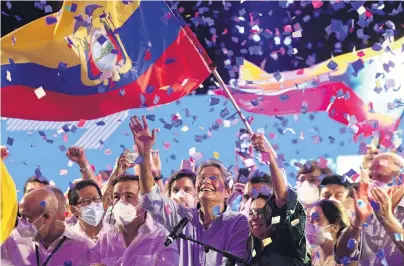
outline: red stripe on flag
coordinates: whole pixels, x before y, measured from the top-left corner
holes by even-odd
[[[186,35],[186,31],[180,31],[179,35],[175,41],[171,44],[153,66],[134,82],[125,86],[125,96],[120,96],[119,89],[114,91],[86,96],[72,96],[48,91],[45,97],[38,99],[34,92],[34,88],[23,86],[9,86],[1,88],[2,98],[2,116],[11,118],[15,117],[23,119],[31,119],[47,121],[71,121],[83,119],[93,119],[105,116],[128,109],[137,108],[141,107],[140,94],[142,92],[146,99],[145,105],[150,106],[156,105],[153,102],[156,95],[160,97],[158,104],[168,103],[176,100],[190,93],[198,87],[210,74],[209,70],[201,59],[200,53],[195,50],[195,46]],[[164,90],[158,90],[164,86],[171,86],[173,91],[170,95]],[[145,93],[146,87],[149,85],[155,86],[155,90],[150,94]],[[174,58],[177,60],[169,65],[164,64],[168,58]],[[181,86],[185,79],[190,79],[184,86]]]

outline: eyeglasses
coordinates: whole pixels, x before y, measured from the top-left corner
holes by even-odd
[[[102,202],[102,198],[100,197],[94,197],[92,198],[84,199],[80,201],[77,202],[77,205],[85,206],[89,205],[93,202],[96,203],[100,203]]]

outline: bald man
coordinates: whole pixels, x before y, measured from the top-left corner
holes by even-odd
[[[345,264],[350,260],[358,260],[358,265],[404,265],[404,243],[403,239],[404,233],[404,189],[402,185],[397,188],[393,188],[388,185],[399,178],[404,166],[404,159],[399,155],[392,153],[383,153],[374,157],[370,164],[368,173],[369,177],[368,180],[362,180],[359,185],[358,192],[354,192],[355,208],[355,218],[349,227],[345,229],[337,242],[336,249],[336,261]]]
[[[10,237],[1,247],[1,257],[2,265],[89,265],[89,246],[88,242],[70,234],[65,228],[63,221],[59,220],[60,214],[58,200],[51,188],[37,188],[24,196],[20,203],[20,212],[21,216],[16,229],[21,237],[17,238]]]

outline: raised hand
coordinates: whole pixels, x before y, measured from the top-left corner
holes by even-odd
[[[143,125],[141,123],[138,117],[135,116],[131,118],[131,121],[129,125],[132,132],[134,138],[135,144],[140,155],[144,157],[145,156],[150,156],[151,150],[156,140],[156,131],[155,129],[150,133],[146,119],[146,117],[142,115]]]
[[[358,192],[355,192],[357,191],[353,189],[353,193],[355,212],[355,218],[354,225],[358,227],[361,227],[372,212],[372,209],[367,193],[369,186],[369,184],[364,182],[359,182]]]
[[[378,155],[380,151],[373,145],[372,144],[365,146],[367,147],[367,151],[365,156],[363,157],[362,162],[362,166],[364,169],[368,169],[370,166],[371,162],[374,158],[374,157]]]
[[[120,156],[116,164],[117,177],[124,175],[128,168],[133,167],[133,162],[130,161],[128,156],[129,150],[125,150]]]
[[[161,176],[161,162],[160,155],[158,150],[152,150],[151,153],[152,151],[151,157],[152,155],[152,169],[153,175],[154,177],[158,177]]]
[[[89,164],[88,163],[85,153],[84,149],[80,147],[76,147],[75,146],[71,147],[67,150],[66,155],[71,161],[75,162],[81,166],[79,167],[84,167]]]
[[[391,220],[393,217],[392,199],[388,193],[382,189],[378,188],[372,188],[371,191],[372,198],[373,200],[376,204],[376,208],[374,211],[375,214],[380,223]]]

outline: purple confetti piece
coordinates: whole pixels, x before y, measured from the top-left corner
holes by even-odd
[[[6,3],[7,8],[10,10],[12,6],[12,5],[8,0]]]
[[[385,249],[379,249],[376,254],[376,257],[380,259],[384,258],[385,257],[384,250]]]
[[[14,141],[14,138],[8,137],[7,140],[6,144],[7,142],[7,145],[12,146]]]
[[[125,88],[121,88],[119,91],[119,95],[121,96],[125,96]]]
[[[51,13],[52,11],[52,7],[50,5],[46,5],[44,8],[45,13]]]
[[[57,23],[57,18],[52,15],[50,16],[48,16],[45,18],[47,25],[51,25]]]
[[[63,71],[65,71],[67,67],[67,64],[63,62],[59,62],[58,66],[58,70]]]
[[[311,216],[312,221],[313,220],[317,220],[319,218],[319,214],[317,212],[313,212]]]
[[[215,97],[211,97],[209,102],[209,106],[213,106],[218,104],[220,103],[220,99]]]
[[[105,124],[105,122],[104,121],[100,121],[95,124],[98,126],[104,126]]]
[[[40,206],[45,207],[46,206],[46,202],[45,201],[41,201],[40,204]]]
[[[274,75],[274,78],[279,82],[282,78],[282,76],[278,70]]]
[[[147,119],[151,121],[155,121],[155,115],[146,115],[146,119]]]
[[[338,65],[335,61],[331,60],[330,61],[327,65],[327,66],[329,69],[334,71],[335,70],[338,68]]]
[[[67,150],[65,146],[66,145],[61,145],[60,147],[59,145],[59,150],[63,152]]]
[[[375,211],[379,211],[380,210],[380,206],[379,205],[376,201],[372,200],[371,199],[370,203],[372,207]]]
[[[77,4],[73,3],[71,6],[69,11],[73,13],[76,12],[77,8]]]
[[[220,213],[220,205],[216,206],[212,209],[212,212],[214,216],[218,216]]]
[[[170,64],[175,62],[177,60],[174,58],[168,58],[167,60],[166,58],[165,64]]]
[[[144,159],[143,157],[139,155],[135,160],[134,162],[135,164],[139,164],[143,163]]]
[[[75,186],[70,180],[69,182],[69,189],[72,190],[76,187]]]
[[[350,238],[348,241],[347,247],[349,250],[353,250],[355,247],[357,243],[357,242],[354,238]]]
[[[167,90],[167,92],[166,90],[167,95],[171,95],[174,91],[172,87],[170,86]]]
[[[97,42],[102,45],[107,41],[107,39],[104,35],[100,35],[102,36],[98,37]]]

